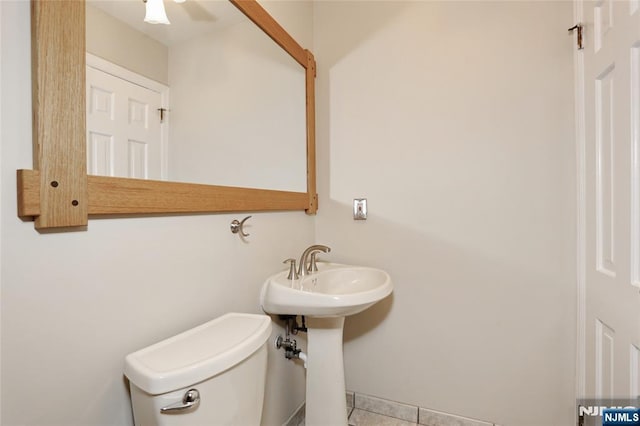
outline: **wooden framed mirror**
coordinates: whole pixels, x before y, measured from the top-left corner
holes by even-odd
[[[85,77],[85,2],[76,0],[60,1],[32,0],[32,70],[34,170],[18,170],[18,215],[22,218],[33,218],[37,229],[87,226],[90,216],[120,216],[150,214],[185,214],[245,211],[270,211],[303,210],[312,215],[317,211],[315,153],[315,59],[311,52],[303,48],[254,0],[228,0],[295,60],[305,70],[306,102],[306,125],[307,191],[301,192],[135,179],[87,175]]]

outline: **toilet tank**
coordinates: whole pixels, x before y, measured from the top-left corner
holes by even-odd
[[[262,412],[267,360],[267,349],[266,344],[271,332],[271,319],[265,315],[230,313],[163,341],[128,355],[125,360],[124,374],[129,378],[135,426],[250,425],[259,425]],[[193,388],[199,396],[199,401],[188,408],[161,412],[163,408],[181,405],[186,393]]]

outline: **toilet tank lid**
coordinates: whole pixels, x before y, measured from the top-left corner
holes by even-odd
[[[230,313],[126,356],[125,361],[124,373],[132,383],[149,394],[156,395],[186,387],[214,376],[237,364],[250,356],[262,346],[271,334],[271,319],[267,315]]]

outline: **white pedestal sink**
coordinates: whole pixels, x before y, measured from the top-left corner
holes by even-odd
[[[261,304],[266,313],[285,315],[304,315],[307,319],[308,332],[306,399],[306,426],[347,425],[343,355],[342,351],[343,337],[343,328],[345,316],[352,315],[362,311],[389,295],[394,287],[387,272],[378,269],[321,262],[318,266],[319,271],[296,280],[287,280],[287,270],[269,277],[263,286],[261,294]]]

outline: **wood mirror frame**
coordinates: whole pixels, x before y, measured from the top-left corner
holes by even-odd
[[[86,227],[90,216],[119,216],[149,214],[178,214],[253,211],[305,210],[310,215],[317,211],[315,152],[315,59],[311,52],[303,48],[254,0],[228,0],[270,37],[305,69],[306,81],[306,98],[307,192],[294,192],[87,175],[86,143],[85,56],[85,0],[71,0],[57,1],[43,0],[31,0],[33,131],[34,170],[17,170],[18,202],[18,216],[24,219],[35,219],[35,229],[70,227]]]

